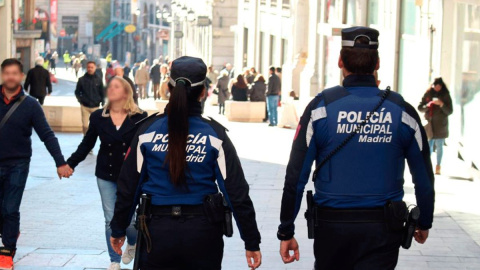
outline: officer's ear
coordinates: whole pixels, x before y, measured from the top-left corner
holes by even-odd
[[[380,59],[379,57],[376,65],[375,70],[379,70],[380,68]]]
[[[342,59],[341,58],[341,54],[339,57],[338,63],[338,67],[341,69],[345,68],[344,67],[344,64]]]

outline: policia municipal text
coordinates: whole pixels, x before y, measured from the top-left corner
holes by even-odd
[[[314,239],[315,269],[340,270],[356,269],[381,270],[394,269],[397,264],[400,246],[408,248],[414,235],[416,242],[424,243],[432,226],[434,205],[434,180],[427,138],[419,117],[414,108],[397,93],[379,90],[374,73],[380,66],[378,51],[378,31],[364,27],[354,27],[342,30],[342,47],[338,64],[344,75],[343,85],[325,90],[314,98],[307,107],[300,121],[287,169],[281,208],[281,221],[277,236],[281,240],[280,251],[284,263],[290,263],[299,259],[299,248],[294,236],[294,222],[298,214],[305,186],[308,181],[313,161],[317,164],[313,177],[315,192],[314,196],[308,196],[309,208],[306,214],[309,226],[309,236]],[[405,159],[408,163],[413,179],[418,207],[409,212],[403,198]]]
[[[250,269],[256,269],[261,265],[260,234],[257,227],[254,207],[249,195],[249,187],[245,179],[240,161],[224,127],[212,120],[202,118],[201,98],[205,95],[204,81],[206,77],[207,67],[201,59],[189,57],[181,57],[172,62],[169,86],[171,95],[165,114],[154,116],[146,119],[135,135],[118,180],[118,189],[114,217],[111,223],[112,233],[112,245],[119,254],[124,241],[127,228],[137,205],[141,194],[147,194],[151,203],[151,207],[141,207],[139,230],[143,232],[145,244],[141,246],[140,269],[145,270],[173,269],[204,270],[221,269],[224,243],[223,235],[231,236],[231,209],[236,219],[241,236],[245,243],[247,261]]]

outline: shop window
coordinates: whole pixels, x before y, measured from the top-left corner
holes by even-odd
[[[368,15],[367,22],[368,20],[368,25],[378,25],[379,23],[379,0],[369,0],[368,3]]]
[[[402,9],[401,30],[402,34],[412,35],[416,35],[417,12],[418,12],[417,6],[415,4],[415,0],[406,0],[402,1]]]
[[[269,61],[269,65],[275,65],[277,61],[274,61],[276,53],[276,41],[275,36],[271,35],[270,36],[270,50]]]
[[[151,24],[155,24],[155,18],[156,18],[155,14],[156,10],[154,5],[152,4],[150,4],[149,13],[149,23]]]

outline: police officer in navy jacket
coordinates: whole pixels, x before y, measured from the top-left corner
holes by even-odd
[[[112,233],[112,244],[120,253],[131,215],[136,206],[140,192],[151,196],[151,218],[148,222],[148,229],[152,243],[150,252],[142,245],[141,269],[221,269],[224,246],[222,224],[210,223],[204,213],[203,202],[208,195],[215,194],[220,190],[234,214],[241,237],[245,243],[246,255],[250,269],[256,269],[261,265],[260,236],[256,222],[253,204],[249,196],[249,189],[237,153],[224,128],[213,120],[202,118],[201,99],[205,92],[204,82],[208,68],[200,58],[182,57],[172,62],[169,86],[171,97],[165,113],[148,119],[137,132],[125,161],[118,180],[118,191],[114,217],[111,223]]]
[[[404,195],[403,189],[405,164],[406,159],[415,184],[415,195],[421,213],[415,235],[417,242],[424,243],[432,226],[434,205],[434,179],[427,139],[418,114],[399,94],[382,91],[377,88],[374,71],[379,69],[378,42],[378,31],[364,27],[355,27],[342,30],[342,48],[338,62],[344,76],[343,86],[325,90],[314,98],[307,107],[300,121],[297,134],[293,143],[291,156],[287,169],[281,209],[281,223],[276,236],[281,240],[280,251],[283,262],[290,263],[299,259],[298,244],[294,237],[295,230],[294,221],[298,215],[305,186],[308,182],[313,162],[321,166],[313,179],[315,188],[314,201],[316,206],[314,236],[315,269],[394,269],[397,263],[402,232],[388,223],[395,219],[387,218],[387,205],[400,205]],[[353,132],[353,137],[346,144],[342,144]],[[368,116],[369,120],[361,124]]]

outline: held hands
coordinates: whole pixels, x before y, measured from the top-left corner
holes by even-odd
[[[429,230],[423,230],[417,229],[414,234],[414,237],[417,242],[421,244],[423,244],[425,243],[427,239],[429,234]]]
[[[300,257],[299,250],[299,246],[295,238],[293,237],[292,239],[284,241],[281,241],[280,246],[280,254],[284,263],[286,264],[291,263],[295,261],[299,261]],[[290,255],[290,251],[294,251],[292,255]]]
[[[117,254],[122,255],[122,247],[124,244],[125,240],[125,236],[124,236],[120,238],[116,238],[110,237],[110,242],[112,247]]]
[[[59,177],[59,179],[65,178],[69,178],[73,173],[73,169],[67,164],[66,164],[57,168],[57,173]]]
[[[251,270],[253,270],[259,268],[261,264],[262,258],[261,252],[259,251],[248,251],[247,249],[246,254],[246,255],[248,266]]]

